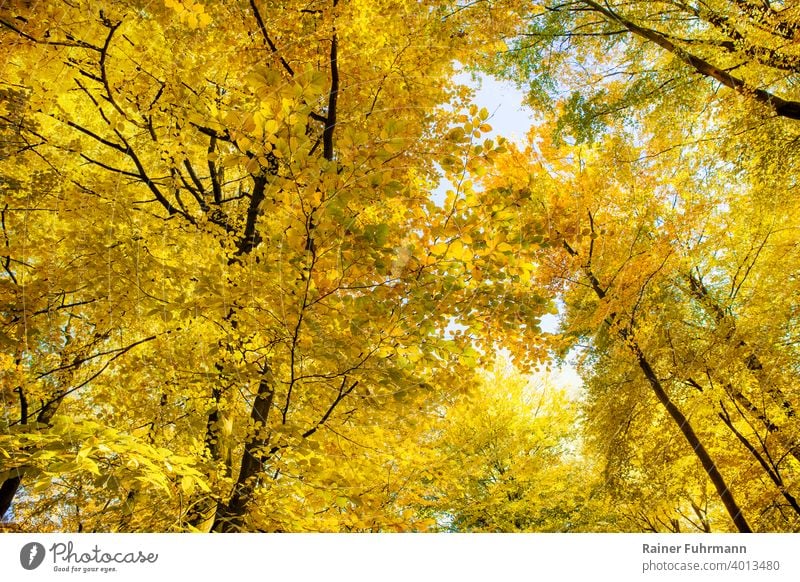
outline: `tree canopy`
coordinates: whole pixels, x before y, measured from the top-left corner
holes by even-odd
[[[704,2],[318,1],[77,0],[37,3],[18,0],[0,6],[0,41],[7,56],[0,70],[0,264],[0,516],[27,531],[333,531],[797,531],[800,527],[800,446],[797,324],[798,271],[797,142],[800,135],[800,10],[792,3],[749,0]],[[507,78],[525,90],[536,121],[521,144],[490,136],[492,116],[455,77],[463,69]],[[574,366],[583,384],[565,386],[552,371]]]

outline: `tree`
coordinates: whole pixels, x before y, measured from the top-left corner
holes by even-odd
[[[580,116],[602,117],[630,107],[647,109],[660,102],[662,106],[690,105],[682,93],[691,92],[706,107],[717,98],[728,101],[724,91],[717,97],[708,94],[720,85],[756,103],[771,115],[797,120],[800,115],[800,105],[792,82],[800,70],[795,40],[799,31],[796,7],[751,1],[725,0],[699,3],[687,2],[601,2],[578,0],[568,2],[535,4],[524,18],[521,33],[513,42],[514,51],[502,57],[505,63],[524,73],[524,78],[532,81],[539,95],[553,87],[553,80],[572,74],[572,82],[594,81],[595,89],[572,93],[571,104],[573,113]],[[708,82],[694,83],[699,78]]]
[[[516,211],[495,226],[517,250],[536,245],[532,286],[558,293],[565,305],[565,326],[552,348],[563,354],[579,345],[586,353],[583,370],[590,396],[586,411],[591,440],[608,455],[607,476],[617,479],[624,496],[639,487],[639,501],[654,497],[641,489],[667,479],[685,499],[677,508],[691,519],[708,522],[705,506],[707,477],[737,530],[750,531],[748,504],[761,514],[760,529],[793,528],[797,518],[796,493],[790,485],[796,470],[796,438],[791,427],[796,399],[793,379],[782,375],[794,358],[784,336],[793,316],[777,307],[793,292],[784,274],[796,260],[793,241],[782,237],[790,231],[796,213],[790,205],[780,204],[770,194],[783,177],[777,176],[772,183],[731,188],[724,179],[730,169],[718,161],[714,167],[679,166],[671,156],[647,157],[620,135],[610,136],[593,146],[558,145],[541,138],[552,128],[544,127],[530,136],[532,145],[524,152],[511,152],[498,160],[477,203],[465,210],[485,224],[480,214],[506,200]],[[782,315],[767,325],[760,310],[772,303]],[[692,491],[684,477],[700,470],[705,473]],[[673,439],[684,440],[690,446],[680,449]],[[723,308],[717,293],[728,292]],[[697,155],[696,163],[707,164],[706,158]],[[759,330],[747,334],[748,324]],[[507,276],[503,285],[516,284]]]
[[[2,77],[27,97],[19,113],[4,119],[28,145],[17,152],[59,176],[52,188],[33,199],[28,186],[11,183],[5,194],[29,203],[6,229],[5,285],[16,302],[3,311],[11,355],[8,387],[20,386],[18,400],[3,392],[16,409],[5,435],[4,511],[16,495],[21,479],[30,481],[12,511],[43,528],[107,530],[279,530],[288,528],[305,492],[277,498],[268,491],[315,487],[314,473],[331,469],[324,459],[342,438],[358,441],[378,419],[399,415],[408,398],[421,390],[434,404],[455,376],[470,377],[457,358],[461,348],[443,337],[448,317],[436,304],[453,277],[435,274],[436,257],[427,250],[428,189],[436,178],[434,164],[452,149],[442,137],[453,116],[435,107],[451,100],[452,57],[467,43],[437,16],[437,5],[423,10],[418,3],[340,3],[287,3],[268,7],[256,1],[221,4],[124,2],[101,10],[92,2],[3,6],[3,42],[11,50]],[[41,318],[45,336],[35,336],[27,323]],[[41,223],[30,220],[49,204],[53,210]],[[41,302],[30,301],[37,285],[42,286]],[[154,491],[170,495],[167,507]],[[19,174],[21,160],[7,162]]]
[[[776,2],[569,2],[558,4],[401,2],[126,0],[102,7],[92,0],[65,3],[6,2],[0,10],[0,36],[9,56],[1,66],[0,181],[0,395],[5,411],[0,432],[0,512],[33,531],[794,531],[800,524],[797,317],[796,177],[797,101],[796,9]],[[492,113],[469,102],[470,91],[451,80],[462,66],[501,72],[528,86],[542,116],[522,148],[488,136]],[[529,378],[566,359],[576,360],[585,385],[580,397],[530,385]],[[542,323],[545,315],[557,315],[561,328],[553,334]],[[514,370],[496,367],[506,353]]]
[[[593,461],[576,434],[575,424],[579,414],[577,404],[545,375],[524,376],[502,359],[470,390],[468,396],[449,408],[431,449],[435,452],[423,477],[421,503],[442,526],[451,531],[464,532],[567,532],[612,530],[616,527],[614,511],[605,504],[606,496],[602,493],[600,476]]]

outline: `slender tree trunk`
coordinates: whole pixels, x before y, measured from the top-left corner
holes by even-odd
[[[795,120],[800,120],[800,102],[784,99],[763,89],[750,86],[741,79],[680,47],[665,36],[655,30],[639,26],[608,7],[592,0],[581,0],[584,4],[610,21],[618,23],[634,34],[660,46],[691,67],[698,73],[706,77],[713,78],[721,84],[770,108],[776,115]]]
[[[738,531],[744,533],[752,533],[752,529],[715,463],[694,430],[689,420],[670,398],[643,352],[630,328],[623,326],[618,329],[618,335],[635,357],[639,366],[657,398],[664,407],[681,432],[699,460]],[[591,265],[593,245],[591,245],[587,262],[580,266],[599,300],[606,299],[607,292],[594,273]],[[611,314],[605,321],[612,329],[621,323],[617,314]],[[569,245],[564,239],[562,245],[571,256],[577,258],[579,253]]]
[[[714,486],[729,515],[739,532],[752,534],[752,530],[714,461],[695,432],[689,420],[680,410],[670,398],[635,339],[625,329],[619,333],[636,358],[639,366],[656,396],[680,430],[696,455]]]
[[[1,520],[9,509],[19,487],[21,482],[23,472],[18,472],[18,475],[5,480],[0,487],[0,518]]]

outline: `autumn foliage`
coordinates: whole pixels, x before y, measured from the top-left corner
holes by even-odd
[[[558,3],[323,0],[18,2],[1,3],[0,148],[0,515],[25,531],[381,532],[396,531],[797,531],[800,527],[800,442],[797,332],[800,257],[797,182],[800,100],[800,13],[788,3],[755,1]],[[471,89],[454,81],[464,68],[506,77],[524,88],[538,119],[521,144],[492,135],[491,112],[471,102]],[[565,370],[574,369],[583,381],[564,382]]]

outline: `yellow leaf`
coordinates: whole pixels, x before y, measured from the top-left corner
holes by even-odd
[[[185,496],[190,496],[194,493],[195,489],[195,480],[192,476],[188,475],[184,475],[181,479],[180,485],[181,489]]]
[[[431,254],[438,256],[443,256],[447,252],[449,245],[446,243],[439,243],[432,246],[430,250]]]

